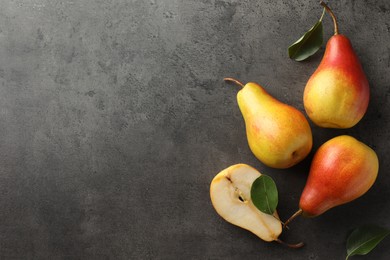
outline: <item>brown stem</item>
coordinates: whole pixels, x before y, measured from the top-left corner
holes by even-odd
[[[336,18],[332,10],[322,1],[321,0],[320,5],[322,5],[331,16],[333,20],[334,26],[334,35],[338,35],[339,34],[338,25]]]
[[[290,244],[283,241],[279,239],[274,240],[280,244],[287,246],[287,247],[296,249],[300,248],[304,246],[304,243],[302,242],[300,242],[296,244]]]
[[[228,78],[224,78],[224,81],[232,82],[242,87],[243,88],[244,88],[244,84],[238,80],[233,78],[227,77]]]
[[[282,224],[283,228],[285,228],[289,230],[289,227],[284,225],[286,224],[278,218],[274,216],[273,217]]]
[[[284,224],[283,227],[285,227],[294,219],[299,216],[304,212],[302,211],[304,210],[300,209],[292,215]]]

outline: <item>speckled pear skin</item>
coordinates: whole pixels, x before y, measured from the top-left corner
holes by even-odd
[[[249,146],[254,155],[262,162],[270,167],[277,168],[289,168],[303,160],[309,153],[312,147],[312,134],[310,126],[306,118],[299,110],[276,99],[269,94],[257,83],[250,82],[245,85],[243,89],[238,92],[237,97],[238,104],[244,118],[246,127],[246,132]]]
[[[377,177],[379,166],[378,158],[374,150],[351,136],[343,135],[329,140],[320,147],[315,154],[312,162],[307,182],[301,196],[299,205],[302,210],[304,215],[313,217],[319,215],[336,206],[341,205],[356,199],[366,193],[374,183]]]

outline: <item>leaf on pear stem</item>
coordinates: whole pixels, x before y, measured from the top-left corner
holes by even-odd
[[[353,230],[349,237],[348,237],[346,246],[347,250],[347,255],[346,259],[350,259],[348,258],[355,255],[366,255],[378,245],[378,243],[382,241],[386,236],[390,234],[390,230],[385,228],[371,225],[365,225],[367,226],[362,226]]]
[[[251,198],[253,203],[261,212],[272,215],[276,210],[278,202],[278,193],[276,185],[272,178],[266,175],[262,175],[256,179],[253,183],[251,187]]]
[[[306,59],[314,54],[319,50],[322,45],[323,41],[323,32],[322,19],[325,12],[325,7],[321,16],[321,17],[313,27],[308,31],[299,39],[296,42],[289,46],[288,51],[289,57],[297,61],[302,61]]]

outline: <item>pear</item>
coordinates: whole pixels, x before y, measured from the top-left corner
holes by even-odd
[[[379,168],[378,158],[374,150],[363,143],[352,137],[347,135],[342,135],[331,139],[320,146],[314,156],[311,166],[307,182],[302,193],[299,204],[300,209],[284,224],[287,225],[292,219],[301,214],[308,217],[314,217],[322,214],[332,208],[349,202],[356,199],[366,193],[376,180]]]
[[[273,215],[269,215],[259,211],[253,203],[250,195],[252,183],[261,175],[257,170],[246,164],[237,164],[232,166],[231,166],[217,174],[212,181],[210,187],[210,195],[213,206],[219,215],[229,223],[250,231],[263,240],[268,242],[277,240],[282,231],[282,227],[281,222],[278,218],[277,214]]]
[[[310,126],[304,115],[297,109],[281,102],[270,95],[261,86],[256,83],[251,82],[244,85],[236,79],[230,78],[225,78],[225,81],[233,82],[241,86],[242,88],[237,95],[238,104],[245,121],[247,138],[250,149],[257,158],[266,165],[270,167],[283,169],[291,167],[304,159],[309,153],[312,147],[312,134]]]
[[[282,224],[276,211],[273,215],[266,214],[257,209],[251,199],[251,188],[254,181],[262,174],[252,167],[246,164],[235,164],[223,170],[214,177],[210,186],[210,195],[212,204],[216,211],[223,219],[232,224],[247,230],[251,232],[263,240],[268,242],[275,241],[291,248],[300,248],[305,245],[301,242],[296,244],[290,244],[285,242],[278,238],[282,232]]]
[[[318,126],[328,128],[350,128],[357,124],[363,117],[367,109],[369,101],[369,86],[368,81],[359,60],[352,47],[351,43],[347,37],[339,33],[337,21],[331,9],[322,2],[322,4],[331,15],[333,19],[335,31],[334,35],[327,42],[326,49],[322,60],[319,66],[307,82],[304,92],[303,99],[306,112],[310,119]]]

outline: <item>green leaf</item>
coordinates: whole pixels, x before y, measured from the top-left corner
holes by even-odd
[[[302,61],[306,59],[316,53],[322,45],[323,41],[323,31],[322,20],[325,10],[324,9],[321,17],[317,23],[299,39],[288,48],[288,53],[290,58],[298,61]]]
[[[278,193],[276,185],[272,178],[266,175],[262,175],[256,179],[253,183],[251,187],[251,198],[253,203],[258,209],[264,213],[272,215],[275,211],[278,203]]]
[[[347,247],[347,255],[346,260],[351,256],[356,255],[365,255],[377,246],[377,244],[383,240],[386,236],[390,234],[390,230],[381,227],[370,225],[365,225],[367,226],[362,226],[354,230],[350,235],[347,240],[346,249]]]

